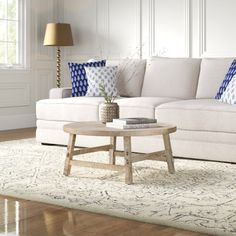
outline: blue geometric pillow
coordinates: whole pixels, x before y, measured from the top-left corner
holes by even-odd
[[[222,95],[219,101],[230,104],[235,105],[236,105],[236,75],[235,75],[230,82],[227,87],[225,91]]]
[[[215,99],[220,99],[222,95],[226,89],[228,85],[232,79],[233,77],[236,73],[236,58],[232,63],[222,83],[215,97]]]
[[[102,61],[89,62],[80,64],[76,63],[68,63],[69,69],[71,75],[72,85],[72,97],[85,96],[87,91],[88,85],[85,68],[83,67],[102,67],[106,65],[106,60],[100,60]]]

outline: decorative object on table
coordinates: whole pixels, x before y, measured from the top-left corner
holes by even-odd
[[[227,74],[225,76],[224,80],[223,80],[221,85],[215,97],[215,99],[220,99],[222,95],[225,91],[231,80],[233,79],[234,75],[236,75],[236,58],[232,63],[228,70]]]
[[[100,121],[103,123],[111,122],[114,118],[119,118],[119,107],[117,103],[104,103],[100,105],[100,116],[99,114],[100,118]]]
[[[103,123],[111,122],[114,118],[115,119],[119,118],[119,108],[118,104],[114,102],[114,101],[116,97],[117,96],[113,96],[113,94],[109,94],[107,93],[105,85],[100,83],[99,85],[99,89],[101,93],[102,96],[104,97],[105,103],[101,104],[100,107],[99,113],[100,121]]]
[[[232,105],[236,105],[236,75],[234,75],[232,79],[229,83],[226,89],[219,100],[219,101],[227,103]]]
[[[113,122],[108,122],[106,125],[106,127],[120,129],[137,129],[152,128],[156,128],[161,126],[158,124],[156,119],[148,118],[142,118],[136,117],[138,118],[129,118],[113,119]]]
[[[113,119],[113,123],[128,125],[129,124],[144,124],[157,123],[157,119],[152,118],[138,117],[134,117],[132,118],[125,118]]]
[[[70,24],[62,23],[48,23],[46,29],[44,41],[44,45],[47,46],[56,46],[57,48],[57,87],[60,88],[61,86],[61,63],[60,65],[61,59],[61,52],[60,47],[63,46],[71,46],[73,45],[73,41],[71,29]]]
[[[89,62],[83,63],[74,63],[70,62],[68,63],[69,69],[71,75],[72,89],[72,97],[74,97],[85,96],[87,92],[88,87],[88,83],[86,74],[85,67],[104,67],[106,64],[106,60],[98,60],[100,61],[92,60],[87,61]]]
[[[119,124],[112,122],[107,122],[106,125],[106,127],[120,129],[142,129],[151,128],[155,128],[159,127],[158,123],[148,123],[144,124],[146,123],[136,124]]]

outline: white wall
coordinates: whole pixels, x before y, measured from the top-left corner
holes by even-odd
[[[21,72],[17,71],[9,72],[0,71],[0,129],[4,129],[28,126],[33,126],[35,121],[35,101],[48,97],[48,91],[55,83],[55,48],[45,48],[42,44],[46,23],[56,21],[71,23],[75,43],[73,47],[63,48],[63,84],[69,87],[70,81],[67,66],[67,61],[82,61],[92,58],[120,59],[126,57],[138,57],[146,58],[153,55],[176,57],[231,57],[236,56],[236,34],[234,29],[236,0],[36,0],[32,1],[28,0],[31,4],[30,19],[30,70]]]
[[[76,61],[82,61],[91,58],[97,58],[118,59],[126,57],[141,57],[146,58],[153,55],[172,57],[231,57],[236,56],[236,49],[234,25],[236,21],[236,15],[234,9],[236,9],[236,0],[60,0],[60,17],[61,21],[71,23],[75,41],[74,47],[65,50],[64,61],[64,84],[68,85],[70,84],[68,71],[66,63],[71,60]]]
[[[48,97],[48,92],[51,87],[54,87],[55,67],[55,53],[54,48],[47,48],[43,46],[43,40],[46,23],[57,20],[57,15],[58,11],[57,6],[57,0],[37,0],[33,1],[27,0],[27,49],[28,69],[24,70],[0,70],[0,130],[9,129],[28,127],[35,127],[35,102],[40,99]]]

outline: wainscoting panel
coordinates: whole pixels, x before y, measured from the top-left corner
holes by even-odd
[[[200,32],[200,56],[203,57],[232,57],[236,55],[236,46],[235,42],[236,34],[234,28],[235,28],[236,16],[235,12],[236,6],[236,0],[200,0],[199,18]]]
[[[191,24],[191,0],[128,0],[76,0],[64,1],[60,3],[64,10],[63,15],[63,21],[71,23],[75,44],[72,48],[65,48],[64,60],[70,59],[85,60],[89,58],[100,58],[104,57],[110,59],[118,59],[127,57],[134,58],[147,57],[152,55],[167,56],[173,56],[186,57],[191,56],[191,32],[190,28]]]
[[[39,99],[48,97],[49,89],[54,87],[54,74],[56,69],[55,66],[55,47],[47,47],[43,46],[43,42],[46,24],[50,22],[57,22],[58,6],[58,0],[48,0],[34,1],[26,0],[27,6],[27,30],[26,34],[27,52],[27,57],[28,65],[27,69],[0,69],[0,130],[30,127],[35,126],[35,102]],[[40,70],[39,74],[36,72]]]
[[[30,104],[30,85],[26,83],[13,83],[15,84],[9,83],[0,83],[0,108],[10,107],[14,107],[29,106]]]
[[[140,25],[141,17],[141,0],[118,0],[120,1],[114,0],[107,0],[107,10],[106,12],[108,21],[107,24],[107,30],[105,38],[105,45],[107,45],[106,52],[106,56],[109,58],[122,58],[127,56],[132,57],[140,57],[140,43],[141,23]]]
[[[154,33],[152,34],[154,38],[153,39],[152,53],[160,56],[181,57],[189,57],[190,51],[189,45],[190,35],[190,0],[174,0],[176,1],[168,0],[153,0],[152,3],[153,13],[152,22]]]
[[[55,73],[51,70],[47,70],[43,69],[45,70],[38,70],[35,72],[36,82],[36,89],[35,87],[36,95],[36,101],[43,99],[45,99],[49,98],[49,90],[54,86],[56,79]],[[55,78],[55,80],[50,79],[52,78]]]

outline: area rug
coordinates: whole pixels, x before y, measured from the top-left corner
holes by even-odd
[[[152,223],[161,224],[214,235],[236,235],[236,165],[223,163],[175,159],[176,174],[172,175],[168,173],[166,163],[151,161],[140,162],[134,165],[134,185],[128,185],[124,184],[124,175],[116,172],[96,169],[72,167],[71,175],[67,178],[63,174],[63,170],[66,148],[54,146],[42,146],[33,139],[23,140],[0,143],[0,194],[63,206],[71,208],[100,213]],[[104,152],[83,155],[80,159],[88,159],[103,162],[108,162],[108,154]],[[123,159],[118,157],[118,162],[123,163]]]

